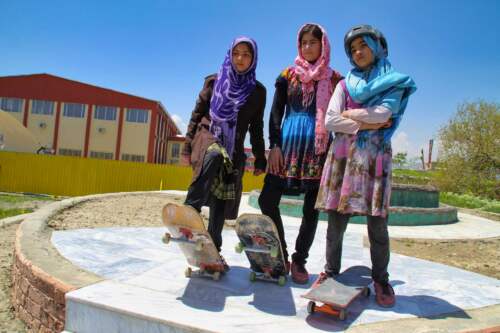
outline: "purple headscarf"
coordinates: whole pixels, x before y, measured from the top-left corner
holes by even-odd
[[[257,63],[257,44],[252,38],[242,36],[235,39],[227,53],[223,64],[217,76],[210,104],[210,115],[211,119],[210,132],[217,138],[219,142],[226,150],[229,156],[232,158],[234,148],[237,116],[239,111],[255,88],[256,84],[256,76],[255,72]],[[252,62],[248,69],[243,73],[239,73],[232,64],[232,54],[235,47],[242,42],[246,42],[251,46],[253,54]]]

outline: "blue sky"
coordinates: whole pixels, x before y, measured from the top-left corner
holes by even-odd
[[[407,151],[412,157],[433,138],[462,102],[481,99],[500,103],[500,0],[416,1],[274,1],[270,0],[234,1],[211,0],[197,1],[188,0],[96,1],[17,1],[0,0],[0,34],[2,41],[0,51],[0,76],[39,73],[48,73],[161,101],[184,131],[205,76],[218,71],[232,39],[239,35],[249,35],[257,41],[259,48],[258,78],[268,89],[265,119],[265,136],[267,141],[267,124],[274,91],[274,80],[281,70],[292,63],[297,53],[295,40],[298,28],[305,22],[315,22],[324,26],[329,34],[332,50],[331,66],[344,74],[351,68],[343,49],[343,35],[354,24],[367,23],[376,26],[386,35],[389,45],[389,59],[397,70],[412,75],[418,86],[418,91],[411,98],[403,121],[394,138],[394,150]]]

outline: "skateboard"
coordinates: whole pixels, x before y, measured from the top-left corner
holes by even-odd
[[[202,218],[198,212],[190,206],[168,203],[163,207],[162,216],[163,223],[167,226],[169,232],[166,232],[162,239],[165,244],[172,242],[176,242],[187,259],[189,265],[200,268],[195,270],[188,266],[185,272],[185,277],[192,277],[196,276],[205,277],[209,277],[215,280],[219,280],[224,270],[223,261],[213,242],[210,235],[206,229]]]
[[[235,251],[240,253],[244,250],[251,266],[250,281],[254,281],[259,280],[276,282],[282,287],[286,282],[286,272],[284,259],[281,245],[276,227],[272,220],[268,216],[257,214],[243,214],[236,220],[235,229],[240,242],[236,246]]]
[[[308,313],[320,312],[334,316],[341,320],[347,319],[349,305],[357,298],[362,295],[366,297],[370,296],[370,290],[368,286],[372,281],[370,268],[363,266],[354,266],[347,269],[336,277],[327,279],[322,283],[308,291],[303,297],[310,300],[307,307]],[[316,306],[316,302],[324,303],[320,306]]]

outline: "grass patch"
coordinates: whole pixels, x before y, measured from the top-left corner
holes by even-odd
[[[21,209],[16,208],[12,209],[5,209],[7,210],[0,209],[0,219],[1,219],[22,214],[24,214],[33,212],[33,210],[31,209]]]
[[[393,172],[393,176],[410,176],[420,178],[428,178],[432,175],[432,171],[413,170],[407,169],[393,169],[392,172]]]
[[[55,200],[54,198],[46,196],[26,195],[19,195],[1,194],[0,197],[0,202],[11,203],[19,203],[29,201],[51,201]]]
[[[496,213],[500,214],[500,201],[482,198],[469,194],[459,194],[448,192],[440,192],[440,202],[453,206],[473,209],[477,209],[489,212]]]
[[[407,169],[393,169],[392,172],[393,179],[393,183],[406,184],[423,185],[427,185],[431,184],[434,176],[434,171],[409,170]]]

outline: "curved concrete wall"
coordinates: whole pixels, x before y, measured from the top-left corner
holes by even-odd
[[[408,206],[410,207],[391,206],[389,210],[389,225],[402,226],[430,225],[447,224],[458,222],[457,209],[453,207],[443,205],[438,207],[429,207],[421,208]],[[292,197],[282,197],[280,204],[280,208],[281,214],[296,217],[303,217],[303,212],[302,210],[303,202],[298,196],[297,199],[292,199]],[[434,195],[433,191],[425,192],[421,195],[418,191],[412,189],[407,196],[414,205],[423,200],[432,202]],[[258,198],[260,191],[252,191],[249,196],[249,204],[253,207],[259,209]],[[366,224],[366,217],[362,216],[353,216],[349,222],[359,224]],[[319,219],[325,221],[329,220],[326,212],[320,212]],[[400,188],[399,191],[404,192]],[[440,195],[437,192],[437,197]]]

